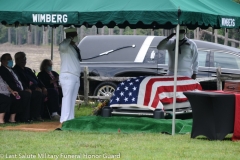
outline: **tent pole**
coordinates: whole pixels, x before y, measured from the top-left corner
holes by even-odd
[[[212,26],[212,31],[211,38],[211,42],[213,42],[214,32],[214,28]]]
[[[50,28],[52,28],[51,37],[51,60],[53,60],[53,30],[54,32],[53,27]]]
[[[175,61],[174,65],[175,63],[174,68],[174,87],[173,102],[173,108],[172,123],[172,135],[175,135],[175,118],[176,102],[176,96],[177,80],[177,74],[178,60],[179,40],[179,32],[180,26],[178,23],[176,31],[176,37],[175,52]]]

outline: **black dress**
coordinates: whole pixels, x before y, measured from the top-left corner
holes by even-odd
[[[18,117],[19,115],[19,120],[24,121],[25,121],[29,120],[30,116],[30,107],[31,93],[30,93],[19,88],[13,76],[9,70],[6,67],[2,66],[0,68],[0,75],[2,78],[12,90],[17,91],[21,98],[20,100],[16,100],[14,96],[11,95],[10,97],[11,105],[10,109],[10,113],[17,113]],[[23,88],[25,89],[25,87],[23,84]],[[19,80],[21,81],[20,78]]]
[[[50,93],[57,92],[58,96],[57,98],[54,96],[49,97],[49,100],[54,99],[58,99],[59,105],[59,107],[50,108],[51,111],[54,112],[56,111],[56,108],[58,108],[57,111],[60,115],[61,113],[61,107],[60,107],[62,103],[62,98],[63,96],[61,88],[58,83],[57,81],[56,85],[55,87],[53,83],[51,83],[52,78],[53,79],[46,71],[42,71],[40,72],[39,72],[37,76],[40,82],[47,88],[49,94]],[[52,71],[51,72],[54,77],[54,78],[58,78],[59,76],[58,72]],[[54,104],[50,104],[51,107]],[[53,94],[51,95],[56,95],[54,94]]]

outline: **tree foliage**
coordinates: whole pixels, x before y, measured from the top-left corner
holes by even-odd
[[[240,0],[234,0],[235,2],[240,3]]]
[[[16,28],[14,27],[10,28],[10,34],[8,34],[8,28],[0,24],[0,43],[5,43],[9,41],[13,44],[24,44],[30,42],[33,44],[39,45],[44,44],[50,44],[51,42],[51,28],[48,28],[48,32],[45,31],[43,27],[36,26],[32,26],[31,28],[25,26]],[[150,29],[139,29],[139,28],[134,30],[128,27],[125,28],[120,30],[118,27],[114,27],[114,28],[109,30],[108,26],[103,28],[104,29],[98,28],[97,29],[94,25],[92,28],[87,28],[83,26],[82,27],[79,31],[79,38],[81,39],[86,36],[89,35],[103,35],[101,34],[108,35],[121,35],[119,34],[126,35],[148,35],[163,36],[167,36],[163,29],[158,29],[154,30]],[[61,26],[55,29],[54,37],[55,41],[55,45],[59,44],[63,39],[64,38],[64,34],[63,27]],[[227,30],[228,34],[228,37],[239,41],[240,39],[240,34],[238,29],[229,29]],[[200,31],[199,35],[200,39],[206,41],[213,41],[213,39],[212,34],[208,34],[204,33],[203,35]],[[187,37],[193,39],[194,39],[194,31],[192,30],[188,30]],[[224,36],[225,36],[225,29],[218,29],[218,34]],[[223,44],[224,44],[224,40],[219,38],[218,39],[218,43]],[[210,29],[206,29],[211,33],[212,33],[212,28],[208,28]],[[31,34],[28,33],[30,28],[31,33]],[[28,41],[28,38],[31,38],[31,41]],[[227,45],[231,45],[230,43]]]

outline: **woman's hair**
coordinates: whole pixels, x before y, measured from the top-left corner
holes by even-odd
[[[49,59],[44,59],[41,64],[40,67],[40,71],[44,71],[46,67],[49,63],[51,60]]]

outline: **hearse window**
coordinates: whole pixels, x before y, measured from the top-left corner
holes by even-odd
[[[228,53],[220,52],[214,52],[214,67],[228,68],[233,69],[239,69],[239,65],[238,65],[240,62],[240,58],[234,55]]]
[[[157,56],[159,51],[154,47],[150,47],[148,50],[144,60],[144,63],[156,63],[157,61],[157,57],[159,56]]]
[[[169,55],[168,50],[159,50],[160,53],[159,54],[160,57],[158,62],[160,63],[158,64],[164,64],[168,65]],[[199,66],[206,66],[206,61],[208,52],[206,51],[198,51],[199,53],[199,58],[198,56],[199,60]]]
[[[158,64],[166,64],[167,66],[168,62],[168,51],[166,50],[158,50],[159,54],[158,55]]]
[[[204,51],[198,50],[198,56],[199,66],[207,67],[206,66],[206,61],[208,52],[206,51]]]

